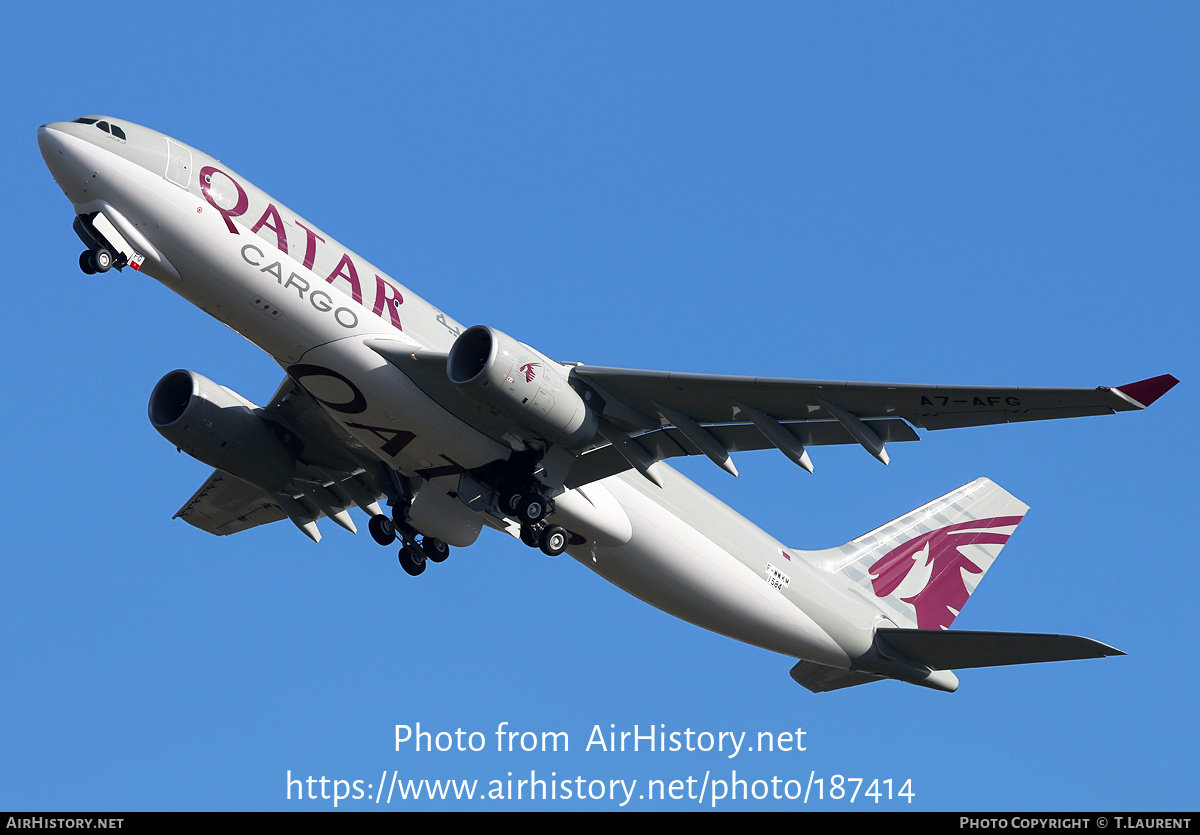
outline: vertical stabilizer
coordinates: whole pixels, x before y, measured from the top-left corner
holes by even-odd
[[[980,478],[838,548],[807,555],[828,571],[842,575],[879,606],[897,626],[924,629],[948,629],[1028,510],[1028,506],[988,479]]]

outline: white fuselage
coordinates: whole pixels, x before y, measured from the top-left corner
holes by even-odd
[[[127,143],[87,134],[85,125],[53,122],[38,132],[43,154],[58,183],[80,214],[109,209],[132,244],[138,238],[147,258],[140,268],[267,352],[320,402],[330,416],[387,464],[407,475],[469,469],[508,457],[514,446],[461,421],[364,343],[369,338],[387,338],[417,349],[446,352],[463,328],[457,322],[208,155],[151,130],[126,123]],[[592,483],[559,499],[565,509],[575,502],[609,515],[615,535],[568,549],[572,557],[628,592],[661,609],[700,626],[776,652],[843,668],[869,648],[878,612],[827,572],[815,567],[675,471],[658,462],[659,487],[634,472]],[[399,450],[384,450],[390,438],[381,428],[398,428],[413,437]]]

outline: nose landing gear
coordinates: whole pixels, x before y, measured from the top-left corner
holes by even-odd
[[[79,255],[79,266],[84,273],[89,275],[106,272],[114,265],[114,257],[108,249],[101,247],[94,250],[86,250]]]
[[[77,216],[73,223],[73,228],[80,240],[87,248],[79,257],[79,267],[87,275],[106,272],[115,266],[119,269],[127,264],[126,256],[122,251],[122,243],[113,241],[113,236],[119,239],[120,235],[113,230],[110,222],[104,221],[110,231],[108,239],[98,230],[93,220],[101,216],[97,213],[85,216]]]

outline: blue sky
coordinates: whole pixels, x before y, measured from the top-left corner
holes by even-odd
[[[16,247],[3,316],[6,459],[0,750],[0,808],[45,810],[332,809],[332,801],[287,801],[287,773],[376,784],[384,771],[410,778],[473,780],[637,780],[633,809],[697,809],[696,800],[639,801],[648,780],[720,780],[911,779],[915,799],[877,808],[935,810],[1162,810],[1194,807],[1197,678],[1188,643],[1195,606],[1195,462],[1198,171],[1196,6],[1187,4],[665,4],[404,4],[382,13],[366,6],[212,4],[180,13],[157,4],[61,4],[11,11],[4,67],[5,225]],[[989,385],[1115,385],[1170,372],[1184,383],[1144,414],[938,433],[894,449],[887,469],[857,449],[816,449],[812,477],[771,452],[740,455],[736,480],[702,460],[683,470],[785,543],[806,549],[836,545],[983,474],[1032,505],[1032,511],[956,624],[957,628],[1083,634],[1127,650],[1127,658],[963,672],[953,696],[890,682],[815,696],[791,682],[788,659],[699,630],[629,597],[567,558],[549,559],[493,532],[414,581],[383,548],[328,525],[319,546],[285,523],[218,540],[170,518],[209,472],[158,437],[144,415],[152,385],[169,370],[188,367],[263,403],[281,378],[266,355],[142,275],[81,275],[71,212],[36,152],[38,124],[98,112],[155,127],[207,151],[464,323],[493,325],[564,361],[711,373]],[[584,750],[593,728],[633,728],[718,733],[805,731],[803,753],[608,753]],[[423,730],[482,732],[486,752],[395,752],[394,726],[421,724]],[[612,801],[349,803],[338,808],[615,809]],[[500,723],[515,731],[565,731],[570,752],[495,752]],[[864,809],[864,797],[802,804],[770,799],[718,804],[742,809]]]

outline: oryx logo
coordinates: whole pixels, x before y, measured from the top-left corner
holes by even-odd
[[[894,595],[915,608],[918,629],[947,629],[970,596],[963,573],[981,575],[985,571],[965,556],[960,549],[966,545],[1005,544],[1012,534],[991,530],[997,528],[1013,528],[1022,520],[1021,516],[987,518],[950,525],[921,535],[893,549],[873,564],[869,571],[874,591],[879,598]]]
[[[531,362],[524,365],[520,366],[520,370],[525,373],[525,379],[527,383],[532,382],[536,375],[535,369],[539,367],[541,363],[535,363]]]

